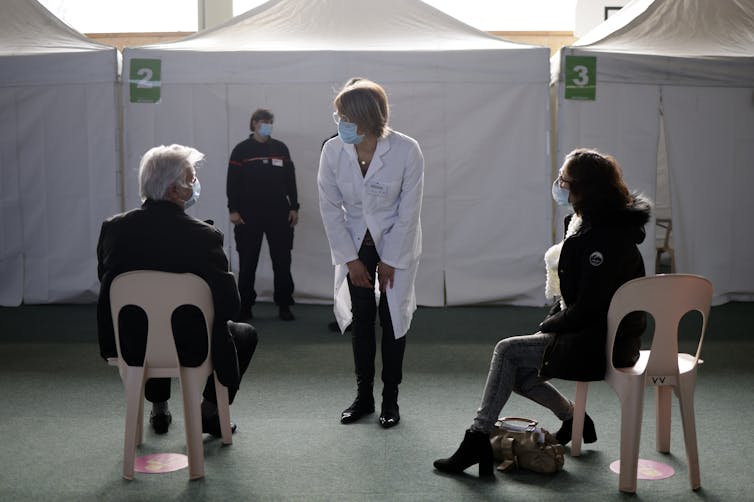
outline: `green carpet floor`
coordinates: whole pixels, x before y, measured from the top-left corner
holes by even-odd
[[[272,304],[258,305],[254,323],[260,334],[259,348],[230,413],[240,427],[230,448],[205,436],[206,478],[189,483],[187,470],[166,474],[139,474],[130,482],[121,479],[124,394],[116,371],[98,358],[94,305],[0,307],[0,500],[262,500],[338,501],[605,500],[754,500],[751,484],[754,449],[750,446],[754,369],[754,340],[750,335],[754,304],[733,303],[713,308],[696,394],[696,413],[702,484],[700,492],[690,491],[678,407],[674,401],[671,455],[654,451],[654,392],[647,391],[640,458],[664,462],[675,468],[675,476],[659,481],[639,481],[636,497],[619,494],[616,475],[608,467],[618,457],[619,403],[606,383],[591,384],[587,409],[596,422],[599,441],[585,446],[582,458],[566,457],[565,470],[553,476],[527,472],[497,473],[493,482],[479,481],[473,468],[464,476],[451,477],[435,473],[431,462],[455,451],[478,406],[494,342],[501,338],[533,331],[545,311],[537,308],[490,307],[419,309],[409,336],[400,399],[402,422],[392,430],[380,429],[375,415],[349,427],[339,424],[339,412],[351,402],[355,389],[349,338],[326,331],[331,307],[304,305],[295,306],[296,322],[279,322]],[[185,451],[180,391],[174,382],[173,424],[167,436],[157,436],[148,430],[137,454]],[[544,427],[554,431],[560,424],[549,411],[515,395],[502,413],[539,419]],[[554,381],[568,395],[574,395],[573,382]]]

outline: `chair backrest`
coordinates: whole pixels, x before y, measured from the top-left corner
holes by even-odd
[[[172,273],[149,270],[137,270],[118,275],[112,282],[110,289],[110,300],[119,360],[122,360],[118,317],[122,308],[127,305],[134,305],[144,310],[148,324],[146,352],[144,366],[151,369],[164,368],[178,368],[179,362],[172,329],[171,317],[175,309],[183,305],[194,305],[202,311],[207,329],[207,347],[211,346],[211,330],[214,317],[213,297],[208,285],[202,278],[190,273]]]
[[[713,291],[712,283],[704,277],[687,274],[663,274],[634,279],[623,284],[616,292],[612,298],[608,313],[608,326],[607,351],[608,364],[612,366],[612,355],[617,329],[624,316],[633,311],[642,311],[650,313],[654,318],[655,330],[646,372],[648,376],[655,375],[678,376],[678,328],[681,318],[690,311],[698,311],[702,316],[702,325],[695,358],[697,363],[700,355],[704,334],[707,326]]]

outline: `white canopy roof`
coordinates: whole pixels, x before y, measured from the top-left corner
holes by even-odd
[[[118,54],[115,48],[94,42],[62,22],[35,0],[3,0],[0,4],[0,85],[58,83],[113,82],[118,69]],[[100,59],[111,62],[103,64]]]
[[[456,50],[518,48],[524,49],[528,46],[508,42],[467,25],[418,0],[382,0],[378,2],[355,2],[351,0],[325,0],[311,1],[289,0],[271,0],[214,28],[204,31],[175,43],[161,44],[162,48],[179,50],[282,51],[300,50],[311,51],[345,51]],[[337,12],[337,16],[328,16],[332,12]]]
[[[126,59],[159,57],[163,60],[162,83],[226,83],[315,82],[330,81],[351,65],[373,66],[398,68],[401,80],[412,81],[481,82],[524,82],[541,81],[547,70],[535,54],[547,53],[546,48],[510,42],[471,27],[418,0],[384,0],[379,2],[348,0],[271,0],[218,26],[179,41],[124,50]],[[197,53],[211,53],[212,65],[197,64]],[[292,74],[290,60],[296,61],[297,73]],[[241,53],[254,58],[253,68]],[[354,69],[349,76],[366,72]],[[480,64],[481,59],[487,59],[490,63]],[[281,57],[286,58],[286,64],[281,64]],[[504,54],[505,65],[499,58]],[[418,58],[417,53],[426,55]]]
[[[562,50],[567,55],[599,55],[598,80],[604,82],[673,83],[692,83],[696,85],[749,85],[754,83],[754,0],[634,0],[571,46]],[[559,79],[561,57],[559,53],[553,59],[552,80]]]

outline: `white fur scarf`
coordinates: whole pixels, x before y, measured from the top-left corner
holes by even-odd
[[[553,300],[556,298],[560,298],[561,309],[565,309],[566,306],[561,296],[558,269],[559,260],[563,242],[563,240],[548,249],[544,256],[546,268],[546,278],[545,295],[548,300]],[[581,226],[582,220],[579,216],[573,215],[569,223],[566,233],[566,239],[577,232]]]

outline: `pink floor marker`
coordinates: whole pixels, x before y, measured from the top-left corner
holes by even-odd
[[[672,467],[664,463],[642,459],[638,459],[637,479],[646,480],[655,480],[664,479],[674,475],[675,471]],[[618,473],[620,472],[620,461],[617,460],[610,464],[610,468],[613,472]]]
[[[135,471],[142,473],[164,473],[171,472],[188,467],[188,460],[187,455],[171,453],[158,453],[137,457],[135,460]]]

